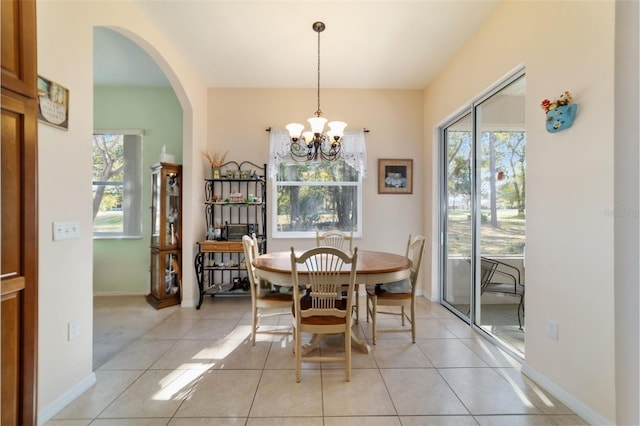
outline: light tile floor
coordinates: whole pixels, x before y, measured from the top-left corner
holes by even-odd
[[[417,304],[417,343],[412,345],[409,332],[378,332],[378,341],[369,354],[353,351],[352,382],[345,382],[343,365],[338,363],[303,363],[302,383],[296,384],[291,337],[287,335],[259,335],[255,348],[250,345],[250,299],[246,297],[218,297],[205,299],[200,310],[179,308],[158,325],[114,355],[96,370],[97,383],[53,418],[45,425],[186,425],[280,425],[346,426],[361,425],[586,425],[583,420],[520,373],[519,362],[483,339],[443,307],[420,297]],[[371,329],[361,310],[360,323],[354,327],[354,333],[370,342]],[[320,351],[341,351],[340,336],[330,336],[322,342]],[[396,317],[381,316],[378,328],[401,327]],[[282,316],[279,323],[264,324],[271,327],[287,327],[291,318]]]

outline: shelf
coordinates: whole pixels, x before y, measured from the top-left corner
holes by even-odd
[[[205,201],[205,204],[214,205],[249,205],[253,206],[265,204],[262,202],[219,202]]]
[[[198,244],[200,247],[200,251],[204,253],[227,252],[244,252],[243,246],[241,241],[216,241],[206,240],[204,241],[199,241]]]
[[[239,267],[229,267],[209,266],[204,266],[203,269],[205,271],[247,271],[246,267],[244,268],[237,266]]]
[[[231,283],[223,283],[219,284],[215,284],[208,288],[204,290],[203,295],[247,295],[251,293],[241,288],[233,289],[234,285]]]
[[[246,280],[248,271],[243,264],[244,250],[241,238],[244,234],[253,233],[257,235],[260,252],[267,252],[267,228],[266,207],[268,202],[266,184],[266,164],[258,165],[247,161],[241,162],[230,161],[220,166],[220,176],[216,175],[216,179],[204,178],[204,212],[206,220],[206,228],[202,234],[212,237],[210,229],[228,226],[225,232],[216,235],[230,238],[227,240],[203,240],[198,242],[198,252],[194,260],[194,264],[200,295],[196,308],[200,309],[205,294],[215,294],[244,296],[249,295],[249,291],[227,284],[239,279]],[[228,262],[234,263],[238,266],[227,266]],[[222,263],[226,266],[216,266]]]
[[[254,178],[241,179],[241,178],[234,179],[234,178],[229,179],[227,178],[213,179],[209,178],[205,178],[205,181],[216,182],[248,182],[252,181],[259,182],[264,182],[264,176],[259,176],[259,178],[258,179]]]
[[[208,295],[216,294],[222,292],[230,290],[233,286],[233,284],[231,283],[218,283],[220,284],[215,284],[211,286],[203,291],[203,294]]]

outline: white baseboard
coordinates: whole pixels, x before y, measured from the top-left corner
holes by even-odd
[[[42,425],[52,418],[63,409],[90,388],[95,385],[96,381],[95,373],[92,373],[77,384],[64,393],[50,404],[38,410],[38,426]]]
[[[184,299],[186,300],[182,300],[181,305],[182,308],[194,308],[196,305],[196,300],[190,299],[192,300],[188,300]]]
[[[425,292],[421,290],[417,290],[416,293],[417,296],[421,296],[430,301],[430,302],[439,303],[439,299],[435,296]]]
[[[147,296],[145,295],[149,293],[141,292],[125,292],[117,291],[119,292],[103,291],[94,291],[93,294],[95,296]]]
[[[615,425],[615,423],[604,418],[598,413],[556,384],[548,378],[525,363],[521,368],[521,372],[530,378],[539,385],[559,400],[579,416],[591,425]]]

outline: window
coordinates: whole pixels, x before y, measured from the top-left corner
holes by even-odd
[[[141,168],[142,131],[96,131],[93,136],[92,148],[93,152],[93,211],[94,225],[93,229],[94,237],[110,238],[115,237],[123,237],[140,238],[142,229],[141,218],[141,189],[142,185]]]
[[[278,166],[278,172],[274,179],[273,202],[274,207],[273,222],[273,237],[306,238],[315,237],[316,230],[336,229],[348,232],[353,231],[355,235],[361,235],[361,222],[362,182],[361,173],[341,159],[333,162],[307,162],[299,163],[292,160],[282,161]]]

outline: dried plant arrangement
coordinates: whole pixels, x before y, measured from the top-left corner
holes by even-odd
[[[219,153],[215,151],[212,153],[203,150],[202,155],[207,159],[210,164],[211,168],[218,168],[224,164],[228,151],[227,151],[222,154]]]

